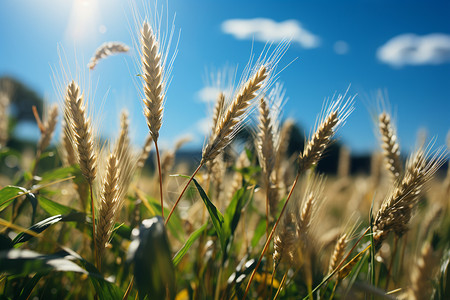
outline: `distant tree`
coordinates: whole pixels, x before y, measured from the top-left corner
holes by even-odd
[[[23,83],[16,79],[8,76],[0,77],[0,86],[9,86],[11,89],[11,95],[9,107],[9,138],[8,145],[9,147],[21,149],[25,146],[24,142],[17,140],[13,134],[16,126],[22,123],[29,122],[32,124],[36,124],[36,122],[32,110],[32,106],[36,106],[39,115],[42,115],[43,107],[43,99],[34,91]]]

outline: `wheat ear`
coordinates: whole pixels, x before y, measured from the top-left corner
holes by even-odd
[[[279,229],[275,232],[273,240],[274,244],[274,251],[273,255],[274,265],[275,270],[280,262],[284,261],[288,264],[293,263],[294,259],[294,255],[296,243],[296,235],[295,218],[292,213],[286,213]]]
[[[141,169],[144,166],[147,159],[149,155],[151,150],[151,146],[153,141],[151,135],[148,135],[146,139],[140,155],[137,162],[137,168]]]
[[[382,243],[390,231],[394,231],[396,235],[401,236],[407,231],[407,227],[413,212],[423,192],[425,183],[431,179],[434,174],[443,164],[446,152],[441,149],[437,150],[429,159],[427,156],[427,151],[420,149],[410,157],[408,161],[406,170],[401,180],[397,182],[392,192],[389,196],[382,204],[376,216],[373,229],[374,233],[375,247],[376,251],[380,248]]]
[[[266,66],[261,66],[257,72],[250,78],[240,90],[222,117],[218,122],[216,127],[207,144],[202,151],[202,159],[200,164],[203,164],[214,159],[231,141],[240,125],[247,113],[247,109],[252,105],[251,101],[257,96],[257,92],[261,87],[268,74]]]
[[[96,227],[95,210],[93,192],[93,182],[96,176],[97,164],[97,154],[95,150],[92,129],[89,118],[87,118],[83,95],[82,95],[78,86],[73,80],[67,88],[64,113],[66,114],[66,119],[71,121],[70,122],[71,131],[73,134],[77,151],[78,161],[82,173],[89,185],[91,204],[91,213],[93,226],[92,233],[94,244],[94,256],[97,266],[99,266],[96,238]]]
[[[223,92],[222,91],[219,95],[214,108],[213,117],[213,121],[212,119],[213,125],[213,132],[216,130],[218,122],[223,113],[225,105],[225,96]]]
[[[171,210],[167,219],[166,220],[166,224],[191,181],[203,165],[208,162],[213,160],[232,140],[248,112],[248,108],[252,105],[252,101],[257,95],[257,91],[262,87],[264,79],[268,76],[268,69],[263,65],[258,70],[241,88],[233,101],[220,119],[215,130],[210,137],[208,142],[202,152],[202,158],[199,165],[192,175],[183,189]]]
[[[312,137],[310,138],[303,151],[299,156],[299,165],[298,172],[303,172],[314,166],[316,166],[322,155],[329,144],[338,127],[342,124],[348,116],[353,110],[353,101],[354,97],[350,97],[347,101],[343,103],[344,99],[346,95],[339,95],[337,100],[330,105],[327,110],[325,116],[320,123]]]
[[[105,58],[114,54],[120,53],[127,52],[129,51],[129,47],[125,44],[120,42],[107,42],[103,44],[98,48],[88,64],[88,69],[93,70],[98,63],[99,59]]]
[[[163,109],[164,97],[165,99],[164,90],[163,71],[161,63],[161,54],[159,50],[159,45],[156,36],[148,23],[144,22],[141,32],[141,37],[142,55],[141,57],[143,70],[142,77],[144,80],[144,91],[145,97],[143,100],[145,107],[145,114],[152,139],[156,142],[159,136],[159,131],[162,125]]]
[[[102,181],[102,188],[100,196],[100,203],[99,216],[96,236],[98,249],[97,253],[99,258],[100,263],[107,242],[109,241],[111,230],[114,224],[117,213],[118,206],[119,184],[119,175],[120,170],[118,166],[118,160],[115,154],[111,153],[108,158],[105,176]]]
[[[344,234],[340,236],[340,237],[337,241],[332,255],[330,259],[328,270],[329,273],[333,272],[338,264],[342,259],[344,255],[345,251],[345,249],[348,243],[347,236],[348,235]]]
[[[79,164],[82,173],[90,185],[92,185],[96,175],[97,164],[96,166],[97,156],[94,146],[94,141],[91,124],[89,119],[86,115],[86,110],[83,97],[77,84],[73,81],[68,85],[66,97],[66,105],[69,106],[65,109],[65,113],[69,115],[71,129],[75,142]]]
[[[164,212],[162,182],[161,160],[157,140],[158,142],[159,132],[162,124],[164,97],[165,99],[165,86],[163,70],[161,59],[162,59],[157,38],[149,24],[144,22],[141,32],[141,37],[142,53],[141,57],[143,69],[144,89],[145,98],[143,100],[145,106],[144,113],[146,117],[148,127],[154,143],[156,152],[160,187],[160,199],[162,216],[164,219]]]
[[[400,157],[400,148],[398,143],[395,129],[391,121],[390,115],[384,112],[379,115],[379,128],[381,133],[383,153],[385,158],[386,164],[386,168],[392,175],[395,179],[399,177],[402,172],[402,165]]]
[[[11,82],[5,80],[0,82],[0,149],[6,146],[8,139],[9,116],[8,112],[8,108],[10,104],[12,92],[13,90]]]
[[[56,125],[58,116],[58,107],[55,103],[48,111],[48,114],[45,121],[44,122],[43,126],[44,130],[41,134],[41,137],[38,143],[38,152],[42,153],[49,145],[52,137],[55,130]]]

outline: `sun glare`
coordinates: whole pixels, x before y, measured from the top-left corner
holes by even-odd
[[[76,42],[78,45],[83,44],[90,41],[95,38],[95,35],[99,26],[100,19],[99,10],[99,0],[74,0],[72,6],[71,13],[69,19],[65,35],[68,40]]]

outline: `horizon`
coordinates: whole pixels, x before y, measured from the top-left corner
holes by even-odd
[[[238,79],[251,54],[258,56],[268,42],[278,43],[284,38],[291,37],[291,44],[279,64],[279,80],[284,83],[288,99],[283,112],[284,118],[293,118],[306,135],[312,130],[324,100],[336,93],[344,93],[351,84],[349,95],[356,95],[355,110],[338,133],[338,139],[356,155],[380,150],[376,129],[370,118],[377,105],[375,98],[378,91],[386,95],[394,117],[403,156],[413,149],[420,130],[425,129],[436,146],[445,145],[450,125],[448,114],[450,110],[450,27],[446,12],[450,10],[450,3],[438,1],[432,5],[419,2],[408,2],[408,12],[402,11],[405,4],[386,1],[369,1],[340,4],[326,2],[330,10],[324,10],[320,4],[302,3],[288,1],[278,4],[263,0],[257,7],[236,1],[210,3],[204,0],[187,3],[177,0],[170,3],[165,13],[169,16],[176,14],[174,44],[181,30],[177,56],[173,64],[161,131],[161,148],[171,148],[176,139],[188,133],[192,134],[195,140],[183,149],[199,149],[203,144],[214,92],[209,73],[215,73],[229,66],[228,72]],[[112,139],[119,124],[119,115],[121,107],[128,106],[134,143],[142,145],[148,129],[143,116],[136,65],[135,48],[131,9],[117,0],[106,2],[102,0],[79,0],[61,3],[54,0],[33,1],[24,0],[19,2],[4,2],[0,4],[0,35],[4,44],[0,58],[0,76],[13,75],[51,103],[60,101],[53,80],[61,84],[62,78],[52,78],[52,71],[61,72],[58,59],[63,59],[66,70],[70,70],[89,83],[95,117],[94,124],[112,124],[103,128],[101,136]],[[85,66],[99,45],[109,41],[121,41],[132,48],[129,54],[121,54],[101,60],[96,68],[90,73]],[[38,128],[18,128],[28,138],[39,134]],[[65,53],[58,58],[58,46]],[[237,4],[244,8],[236,11]],[[78,75],[77,64],[82,71]],[[237,66],[237,71],[233,71],[232,66]],[[87,22],[79,22],[83,17]]]

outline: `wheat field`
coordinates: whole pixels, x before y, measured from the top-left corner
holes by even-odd
[[[370,166],[365,173],[352,172],[351,152],[342,146],[334,162],[338,166],[335,173],[320,172],[319,166],[335,142],[335,135],[355,109],[355,96],[348,92],[332,97],[317,114],[317,122],[302,148],[293,149],[292,134],[297,125],[281,118],[285,92],[278,80],[277,66],[288,46],[287,41],[248,65],[232,95],[219,92],[211,118],[212,125],[199,159],[177,159],[177,152],[188,140],[179,140],[173,149],[160,152],[158,145],[160,128],[164,126],[164,112],[171,61],[157,28],[146,21],[139,24],[138,41],[139,86],[142,96],[142,105],[147,124],[148,138],[141,149],[130,142],[129,114],[124,110],[117,120],[120,130],[116,138],[103,142],[96,133],[100,131],[89,112],[89,99],[81,83],[72,77],[62,84],[59,106],[48,107],[42,117],[34,107],[35,116],[41,135],[32,153],[21,153],[8,145],[8,106],[15,89],[4,79],[0,88],[0,160],[2,173],[0,179],[0,290],[4,299],[347,299],[450,299],[450,226],[449,203],[450,197],[449,146],[420,141],[412,154],[402,152],[391,113],[386,110],[379,110],[374,124],[379,130],[379,150],[372,154]],[[128,51],[130,47],[118,41],[100,45],[88,66],[91,70],[110,55]],[[251,132],[245,142],[234,143],[243,128]],[[20,160],[20,168],[8,172],[8,159]],[[50,142],[58,125],[62,129],[54,147]]]

